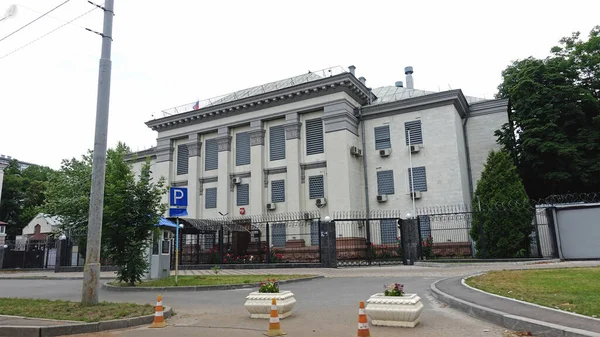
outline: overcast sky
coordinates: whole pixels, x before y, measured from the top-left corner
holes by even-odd
[[[579,30],[586,37],[593,25],[600,24],[600,0],[544,1],[458,1],[435,0],[423,1],[268,1],[116,0],[113,37],[113,63],[109,133],[109,147],[122,140],[137,151],[155,145],[156,133],[144,126],[153,114],[161,110],[245,88],[334,66],[356,65],[357,76],[365,76],[369,87],[392,85],[398,80],[404,80],[404,66],[414,66],[415,88],[435,91],[461,88],[466,95],[491,98],[501,80],[501,71],[513,60],[530,56],[545,57],[560,38]],[[102,10],[96,10],[9,56],[5,55],[93,8],[86,0],[71,0],[52,13],[0,42],[0,153],[25,161],[59,168],[62,159],[76,157],[93,147],[100,37],[82,28],[102,31]],[[13,3],[17,5],[17,16],[0,22],[0,39],[66,0],[0,0],[0,16]]]

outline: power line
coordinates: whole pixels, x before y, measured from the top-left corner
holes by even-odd
[[[18,5],[18,6],[26,9],[33,12],[40,14],[42,14],[42,12],[28,7],[23,5]],[[49,18],[51,18],[64,23],[67,21],[65,20],[54,16],[48,15],[46,16]],[[80,28],[85,29],[85,27],[76,24],[72,24],[72,25]]]
[[[62,6],[70,1],[71,0],[67,0],[55,7],[49,11],[43,14],[32,21],[21,27],[11,33],[0,39],[0,42],[11,36],[21,30],[25,28],[38,20],[42,18],[48,14]]]
[[[39,37],[20,47],[12,51],[11,52],[0,57],[0,60],[26,47],[43,38],[47,36],[61,28],[86,15],[91,12],[97,9],[97,7],[95,7],[90,10],[84,13],[69,21],[49,32]]]

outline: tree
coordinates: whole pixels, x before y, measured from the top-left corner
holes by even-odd
[[[141,280],[148,267],[148,263],[145,254],[154,226],[167,208],[161,202],[161,198],[166,192],[164,177],[154,182],[148,158],[137,177],[129,164],[125,160],[125,155],[131,152],[125,144],[119,143],[115,149],[108,149],[107,155],[102,236],[102,257],[110,259],[112,263],[118,266],[117,278],[121,281],[133,285]],[[90,151],[80,159],[63,160],[62,168],[51,180],[47,195],[46,210],[49,214],[56,215],[61,219],[62,229],[74,236],[83,251],[86,243],[89,206],[92,156]]]
[[[500,144],[511,153],[522,177],[529,196],[533,198],[541,198],[553,194],[557,194],[600,191],[600,26],[596,26],[590,33],[588,41],[580,41],[578,32],[560,40],[560,45],[552,48],[552,55],[544,59],[528,58],[514,62],[503,71],[503,82],[499,87],[498,98],[509,98],[512,108],[509,114],[509,122],[495,132]]]
[[[21,169],[17,160],[11,160],[8,165],[4,170],[4,176],[2,192],[2,199],[0,202],[0,220],[8,222],[7,231],[8,237],[12,239],[17,235],[20,235],[24,226],[40,212],[40,206],[44,203],[46,190],[49,177],[54,171],[48,167],[32,165],[22,170]]]
[[[508,258],[529,256],[529,236],[531,232],[532,215],[527,194],[512,160],[506,151],[491,151],[489,155],[474,195],[473,202],[473,220],[470,234],[476,244],[477,256],[483,258]]]

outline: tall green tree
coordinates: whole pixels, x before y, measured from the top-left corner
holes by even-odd
[[[480,179],[477,184],[473,200],[473,219],[470,234],[476,244],[477,256],[483,258],[508,258],[529,256],[529,236],[531,232],[532,214],[529,200],[515,166],[509,154],[504,151],[491,151],[489,155]]]
[[[110,259],[111,263],[118,266],[118,280],[133,285],[139,281],[149,266],[145,254],[148,243],[155,225],[167,207],[161,203],[161,198],[166,192],[164,177],[156,181],[152,177],[150,161],[146,161],[137,175],[124,158],[131,151],[125,144],[119,143],[116,148],[107,150],[102,237],[102,257]],[[61,220],[63,229],[74,237],[83,252],[86,245],[92,160],[92,153],[88,152],[82,159],[64,160],[61,169],[50,181],[45,208],[47,213],[58,216]]]
[[[596,26],[590,33],[587,41],[581,40],[579,31],[560,40],[560,45],[551,49],[551,56],[544,59],[528,58],[514,62],[503,71],[503,81],[499,88],[498,98],[510,98],[512,109],[509,116],[510,121],[495,133],[500,144],[512,154],[530,197],[541,198],[553,194],[558,194],[600,191],[600,26]]]
[[[53,171],[49,167],[33,165],[21,170],[17,160],[12,160],[4,170],[4,175],[2,191],[2,200],[0,200],[0,220],[8,222],[7,232],[9,239],[14,239],[15,235],[20,235],[24,226],[40,211],[40,207],[44,202],[49,178]]]

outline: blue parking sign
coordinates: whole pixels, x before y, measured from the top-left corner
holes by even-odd
[[[188,204],[188,197],[187,188],[183,187],[171,187],[170,190],[170,206],[175,207],[186,207]]]

